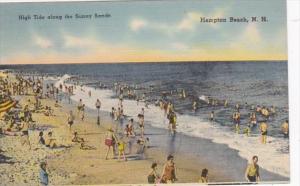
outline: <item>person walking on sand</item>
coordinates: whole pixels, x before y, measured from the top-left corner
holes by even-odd
[[[81,120],[84,121],[85,115],[85,104],[83,104],[81,110]]]
[[[152,163],[151,168],[150,174],[149,172],[147,179],[148,177],[148,183],[150,184],[154,184],[158,182],[160,178],[157,172],[157,163]]]
[[[83,103],[82,104],[82,99],[80,99],[77,107],[77,116],[78,116],[82,109]]]
[[[259,167],[257,163],[258,162],[258,158],[257,156],[253,156],[252,159],[252,163],[248,165],[246,170],[245,173],[245,179],[249,182],[256,182],[260,181]]]
[[[284,138],[288,138],[289,136],[289,127],[288,120],[286,120],[282,125],[281,127],[282,131],[283,135],[284,133]]]
[[[95,106],[97,110],[97,124],[100,125],[100,117],[99,113],[100,115],[101,102],[98,98],[95,104]]]
[[[267,140],[267,132],[268,126],[266,122],[261,122],[259,129],[260,129],[261,133],[261,142],[264,144],[266,144]]]
[[[202,168],[201,177],[199,181],[199,183],[208,183],[208,169],[204,168],[203,170]]]
[[[167,161],[163,168],[162,177],[161,182],[164,183],[175,183],[173,182],[177,181],[176,174],[176,169],[174,161],[174,157],[171,155],[170,155],[167,157]]]
[[[47,186],[49,182],[48,178],[48,174],[46,168],[47,165],[46,162],[42,162],[41,164],[40,162],[40,168],[39,177],[41,186]]]
[[[108,156],[111,146],[113,151],[113,156],[115,156],[115,147],[116,139],[117,139],[114,133],[114,131],[111,126],[107,131],[105,139],[105,145],[108,147],[105,159],[107,160],[108,158]]]
[[[74,123],[74,116],[72,111],[70,111],[68,115],[67,120],[69,127],[70,131],[71,129],[71,128]]]

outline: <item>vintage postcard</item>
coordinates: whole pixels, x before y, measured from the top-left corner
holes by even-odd
[[[66,2],[0,3],[0,185],[76,185],[193,183],[204,184],[290,183],[289,116],[287,42],[287,16],[285,0],[204,0],[144,1]]]

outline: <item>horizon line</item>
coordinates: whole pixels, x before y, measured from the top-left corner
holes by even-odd
[[[251,62],[255,63],[260,62],[288,62],[288,59],[280,59],[278,60],[223,60],[225,61],[219,60],[214,60],[196,61],[156,61],[158,62],[153,61],[149,61],[131,62],[85,62],[65,63],[38,63],[40,64],[34,63],[16,63],[10,64],[0,63],[0,66],[7,65],[11,66],[14,65],[64,65],[71,64],[69,65],[80,64],[132,64],[130,63],[134,64],[153,63],[197,63],[212,62],[210,63],[217,62],[237,62],[235,63],[244,62]]]

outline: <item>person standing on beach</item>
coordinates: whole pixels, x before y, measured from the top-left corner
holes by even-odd
[[[256,182],[260,181],[259,167],[257,163],[258,162],[258,158],[257,156],[253,156],[252,159],[252,163],[248,165],[246,170],[245,173],[245,179],[249,182]]]
[[[261,122],[259,129],[260,129],[261,133],[261,142],[264,144],[266,144],[267,138],[267,132],[268,126],[266,122]]]
[[[174,157],[171,155],[170,154],[167,158],[167,161],[163,168],[161,183],[175,183],[173,182],[177,181],[176,174],[176,169],[174,161]]]
[[[95,104],[95,106],[97,110],[97,124],[100,125],[100,117],[99,113],[100,115],[101,102],[98,98]]]
[[[74,116],[72,111],[70,111],[67,117],[67,121],[69,126],[70,131],[71,129],[71,128],[74,123]]]
[[[83,104],[82,101],[82,99],[80,99],[77,107],[77,112],[78,110],[77,114],[78,116],[80,112],[81,112]]]
[[[208,169],[204,168],[203,170],[202,168],[201,177],[199,181],[199,183],[208,183]]]
[[[40,165],[40,170],[39,174],[40,184],[43,186],[47,186],[49,182],[48,178],[48,174],[46,168],[47,164],[44,162],[43,161]]]
[[[113,156],[115,156],[115,147],[116,139],[117,139],[114,133],[114,131],[111,126],[107,131],[105,139],[105,145],[108,147],[105,159],[107,160],[108,158],[108,156],[111,146],[113,150]]]
[[[28,129],[29,131],[29,124],[27,120],[26,122],[23,118],[21,125],[22,137],[22,141],[21,143],[22,145],[27,144],[29,147],[29,151],[31,148],[31,146],[29,138],[29,134]]]
[[[138,115],[139,121],[140,133],[143,138],[144,135],[144,115],[140,114]]]
[[[85,104],[83,104],[81,110],[81,120],[84,121],[85,115]]]

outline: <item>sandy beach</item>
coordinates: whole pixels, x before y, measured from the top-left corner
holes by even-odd
[[[83,122],[76,118],[74,126],[71,133],[67,125],[66,116],[71,107],[63,104],[60,108],[54,107],[55,101],[50,99],[42,99],[42,105],[47,105],[54,109],[54,116],[46,116],[42,113],[33,113],[33,118],[35,122],[35,129],[29,131],[29,136],[32,149],[28,151],[28,146],[22,146],[20,142],[20,136],[7,136],[1,135],[0,140],[1,153],[0,174],[1,185],[36,185],[40,182],[38,178],[39,166],[40,161],[46,161],[48,165],[50,185],[73,184],[85,185],[92,184],[118,184],[147,183],[147,178],[153,159],[159,159],[158,164],[158,170],[161,173],[166,157],[156,149],[148,149],[149,157],[145,160],[135,160],[135,155],[129,156],[129,160],[125,162],[121,160],[113,159],[105,160],[106,147],[104,143],[105,133],[106,129],[110,126],[115,126],[114,122],[108,117],[101,117],[101,127],[97,126],[94,118],[89,117],[89,113],[87,113],[87,119]],[[38,128],[44,130],[44,133],[52,131],[59,144],[65,146],[55,149],[50,149],[38,144],[38,135],[40,131]],[[199,178],[199,174],[198,170],[189,170],[178,167],[178,183],[197,182]],[[79,144],[74,144],[71,140],[73,131],[77,131],[80,137],[83,137],[88,145],[97,148],[94,150],[81,150]],[[21,96],[19,105],[24,106],[29,99],[33,100],[33,96]],[[179,164],[189,163],[188,159],[180,158],[177,160],[175,156],[175,162]],[[210,173],[210,178],[213,179],[214,175]]]
[[[33,112],[32,117],[34,121],[30,124],[29,135],[31,149],[26,145],[21,145],[21,136],[0,135],[0,175],[1,185],[39,185],[39,166],[41,162],[47,162],[47,171],[49,175],[49,185],[84,185],[119,184],[148,184],[147,177],[151,169],[149,168],[153,162],[158,164],[158,173],[161,174],[168,155],[174,155],[177,169],[177,179],[176,183],[198,183],[201,174],[201,170],[205,168],[209,169],[209,182],[241,182],[244,178],[244,173],[248,160],[239,156],[239,152],[225,145],[212,142],[212,140],[196,137],[186,135],[182,133],[178,133],[173,137],[169,135],[168,130],[154,127],[150,125],[145,125],[146,136],[150,138],[149,148],[146,149],[143,157],[136,153],[138,146],[136,142],[139,136],[139,133],[133,141],[132,153],[128,153],[126,148],[127,161],[112,158],[112,152],[110,152],[108,161],[105,158],[107,147],[104,143],[107,131],[111,127],[115,130],[117,135],[123,135],[123,129],[129,118],[125,119],[123,124],[111,118],[108,111],[101,111],[100,116],[101,120],[100,125],[97,125],[97,114],[96,110],[89,107],[85,108],[85,117],[82,122],[81,115],[77,113],[77,99],[71,101],[71,104],[64,92],[60,98],[44,98],[40,99],[42,107],[49,106],[53,109],[53,115],[47,116],[42,112]],[[53,138],[55,138],[59,147],[52,149],[38,143],[39,134],[42,130],[45,135],[49,132],[53,132]],[[18,107],[23,108],[28,104],[30,109],[34,109],[33,103],[35,98],[30,91],[29,95],[18,95],[13,98],[19,101]],[[275,181],[273,180],[288,181],[289,178],[270,172],[262,168],[260,172],[264,182]],[[84,138],[85,144],[91,149],[87,150],[83,150],[80,144],[72,142],[72,138],[75,131],[78,133],[79,137]],[[72,110],[75,117],[74,125],[70,131],[67,120],[68,114]],[[14,81],[14,75],[10,73],[9,77],[11,81]],[[0,120],[0,127],[5,127],[5,122]],[[59,106],[55,106],[55,99],[59,100]],[[53,80],[49,82],[45,81],[45,84],[57,82]]]

